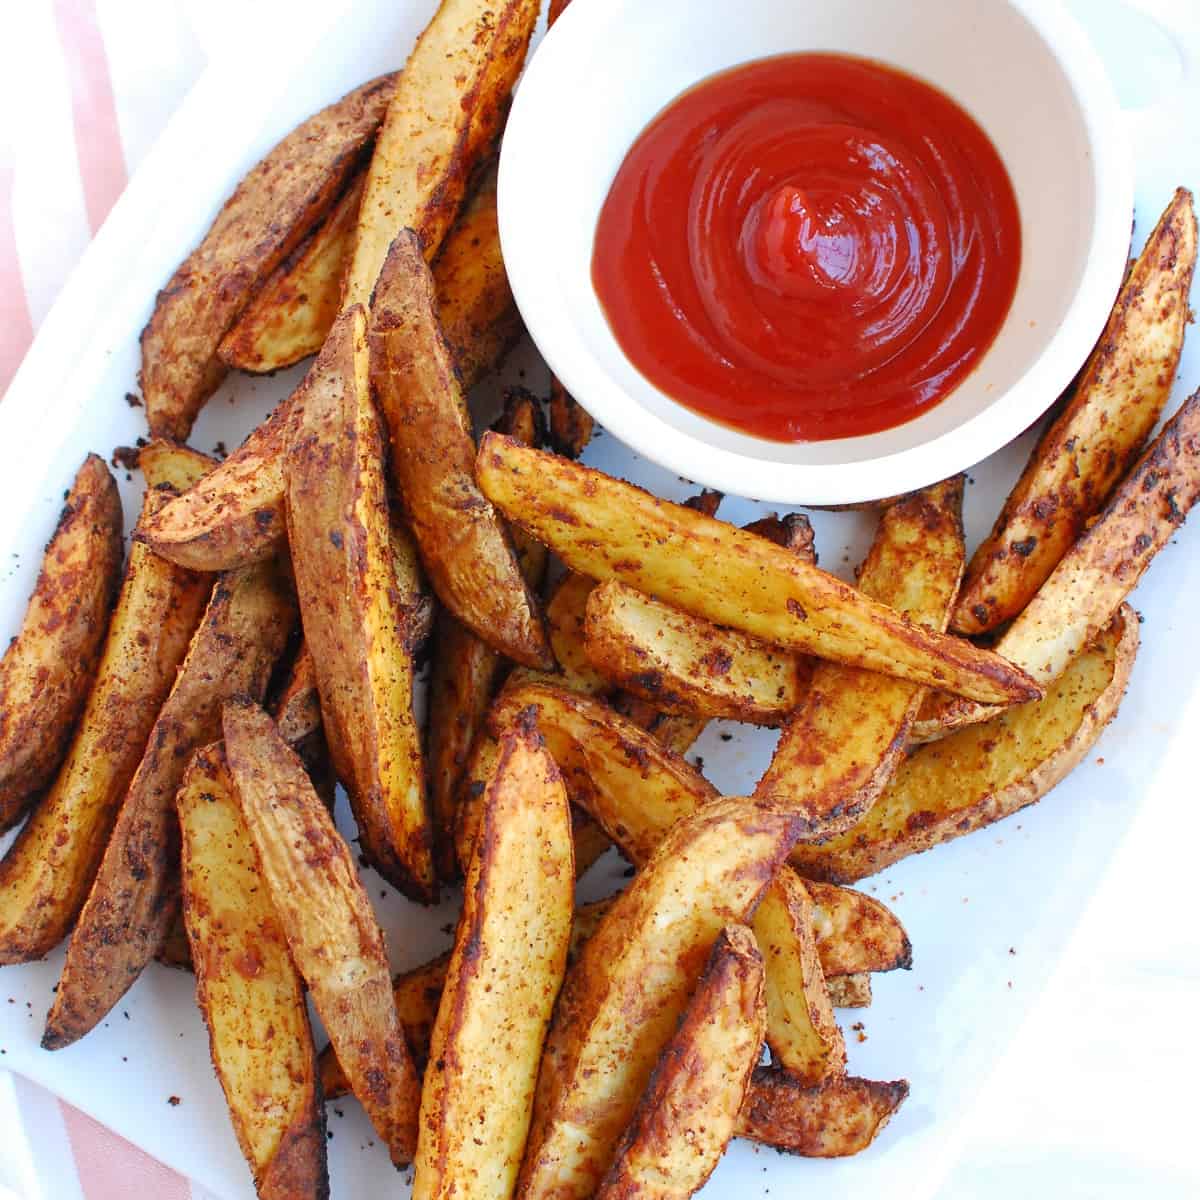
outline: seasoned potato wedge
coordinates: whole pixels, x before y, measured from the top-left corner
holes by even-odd
[[[392,243],[376,293],[370,328],[371,382],[391,439],[393,476],[399,486],[423,562],[438,598],[453,615],[494,649],[527,666],[549,670],[554,664],[537,600],[523,578],[505,524],[479,490],[474,479],[475,449],[461,388],[437,321],[432,280],[415,233],[406,229]]]
[[[96,676],[65,761],[50,789],[0,863],[0,964],[34,960],[45,955],[66,936],[87,895],[121,803],[146,748],[147,739],[195,632],[211,589],[211,578],[179,568],[137,544],[133,545]],[[170,498],[167,492],[151,490],[146,493],[142,514],[153,512]]]
[[[864,973],[836,977],[826,981],[831,1002],[835,1008],[854,1008],[869,1007],[872,1001],[872,986],[870,974]]]
[[[253,702],[244,699],[226,704],[222,720],[227,755],[245,821],[255,845],[262,874],[293,959],[360,1101],[397,1164],[410,1161],[415,1147],[420,1086],[395,1011],[383,937],[349,849],[311,786],[298,757],[283,741],[270,717]]]
[[[1040,799],[1079,764],[1118,709],[1138,647],[1138,619],[1126,605],[1093,645],[1076,657],[1040,702],[1015,708],[985,724],[971,727],[914,752],[901,766],[877,803],[856,826],[822,844],[799,846],[791,861],[803,874],[836,881],[853,881],[875,873],[894,862],[990,824]]]
[[[813,905],[814,932],[823,973],[827,980],[847,975],[912,969],[912,946],[904,928],[894,914],[879,901],[863,892],[806,878],[803,883]]]
[[[395,75],[370,81],[302,123],[273,148],[242,180],[197,248],[184,260],[158,297],[155,309],[141,336],[142,364],[139,379],[152,434],[184,442],[202,405],[218,387],[227,369],[216,353],[222,339],[262,283],[337,200],[380,125],[393,93]]]
[[[254,844],[242,814],[221,746],[209,746],[194,753],[177,796],[182,848],[183,907],[196,977],[197,1001],[209,1032],[212,1059],[228,1105],[233,1128],[262,1200],[295,1200],[328,1196],[325,1125],[304,991],[255,856]]]
[[[53,534],[45,550],[38,579],[17,635],[0,660],[0,833],[17,823],[43,788],[51,781],[69,746],[71,730],[83,706],[96,670],[120,577],[123,555],[121,502],[114,481],[101,457],[89,455],[76,475]]]
[[[686,1200],[707,1181],[734,1133],[750,1079],[759,1056],[764,1029],[763,965],[753,937],[745,927],[733,926],[721,932],[677,1032],[664,1049],[596,1195],[599,1200]]]
[[[1067,553],[1037,593],[996,644],[998,652],[1020,665],[1045,688],[1060,676],[1076,656],[1105,629],[1158,552],[1166,546],[1200,496],[1200,390],[1187,399],[1118,488],[1100,515]],[[986,705],[972,704],[939,695],[928,697],[913,730],[914,740],[923,741],[960,727],[989,719],[998,711]]]
[[[594,430],[594,419],[571,395],[557,378],[551,375],[548,422],[551,446],[556,452],[574,460],[579,457],[590,441]]]
[[[491,431],[481,441],[476,474],[484,494],[510,518],[550,546],[570,568],[597,578],[616,578],[647,593],[667,596],[679,608],[798,652],[818,655],[995,704],[1036,699],[1040,690],[1024,673],[993,653],[913,625],[891,609],[761,537],[655,497],[634,486],[565,459],[522,446]]]
[[[1167,401],[1176,372],[1189,316],[1188,296],[1196,264],[1197,232],[1191,193],[1178,188],[1124,282],[1105,329],[1066,406],[1045,431],[991,531],[973,555],[951,623],[955,631],[972,636],[987,632],[1019,614],[1108,498],[1153,429]]]
[[[927,691],[920,684],[886,678],[844,664],[818,663],[804,698],[787,720],[769,768],[754,790],[756,799],[805,814],[810,829],[825,836],[850,826],[872,805],[894,773],[904,751],[908,732]],[[861,592],[894,608],[907,619],[936,632],[944,631],[959,585],[965,557],[961,515],[962,475],[906,496],[882,512],[875,539],[858,578]]]
[[[539,8],[535,0],[502,0],[499,4],[476,0],[443,0],[405,63],[371,159],[344,291],[344,305],[369,304],[392,241],[403,228],[416,229],[425,255],[432,260],[457,212],[472,169],[489,150],[507,110],[508,98],[523,63]]]
[[[151,520],[158,510],[180,493],[191,488],[218,466],[217,460],[188,446],[156,437],[138,450],[138,467],[142,472],[147,488],[163,492],[162,502],[149,511],[144,507],[135,531],[140,531]]]
[[[391,549],[382,432],[369,392],[365,313],[357,307],[345,311],[333,328],[314,369],[327,377],[326,385],[312,390],[288,447],[286,466],[288,535],[306,642],[312,655],[327,740],[339,777],[347,788],[365,855],[387,878],[415,899],[430,900],[436,891],[420,735],[413,711],[413,661],[408,636],[411,597],[400,596]]]
[[[568,803],[560,774],[529,721],[502,736],[495,768],[485,796],[483,823],[466,881],[454,947],[431,1040],[430,1055],[438,1069],[425,1072],[413,1185],[414,1200],[451,1197],[464,1191],[479,1200],[508,1200],[515,1184],[526,1138],[543,1044],[564,971],[571,927],[575,878]]]
[[[305,643],[301,643],[292,662],[286,679],[272,706],[272,714],[285,741],[294,744],[322,729],[321,711],[314,663]]]
[[[746,1103],[739,1118],[738,1135],[799,1156],[825,1158],[851,1156],[866,1149],[909,1094],[907,1081],[875,1082],[853,1077],[836,1077],[815,1088],[806,1088],[776,1069],[761,1067],[754,1071]]]
[[[566,978],[547,1041],[535,1099],[534,1114],[517,1193],[522,1200],[553,1196],[560,1200],[591,1195],[610,1164],[615,1147],[650,1076],[657,1056],[670,1038],[713,943],[725,925],[742,922],[774,875],[799,829],[789,816],[762,812],[745,800],[723,799],[711,803],[670,830],[649,862],[615,901]]]
[[[173,799],[193,750],[219,737],[221,704],[239,692],[261,696],[297,618],[290,579],[279,561],[267,561],[220,577],[168,696],[151,730],[143,757],[130,784],[68,948],[58,990],[46,1024],[43,1047],[56,1050],[70,1044],[93,1028],[132,984],[163,941],[176,916],[179,892],[179,833]]]

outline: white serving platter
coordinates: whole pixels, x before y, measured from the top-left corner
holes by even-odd
[[[1028,1017],[1130,830],[1191,793],[1186,713],[1200,678],[1200,641],[1193,633],[1194,597],[1200,593],[1200,517],[1162,554],[1133,599],[1145,619],[1142,648],[1122,711],[1089,760],[1042,804],[977,835],[905,862],[863,885],[895,908],[914,941],[914,970],[877,977],[872,1007],[846,1016],[866,1028],[846,1034],[854,1074],[911,1080],[911,1098],[872,1148],[854,1160],[828,1162],[793,1159],[735,1143],[705,1193],[746,1200],[800,1190],[832,1200],[869,1195],[934,1196],[955,1163],[978,1098]],[[400,64],[433,6],[430,0],[357,0],[282,26],[243,29],[238,45],[206,72],[114,210],[52,314],[0,409],[0,443],[7,451],[0,483],[0,636],[15,632],[65,488],[84,453],[132,443],[145,432],[143,411],[126,403],[138,368],[137,338],[158,288],[201,234],[238,178],[287,128],[364,79]],[[45,963],[0,969],[0,1065],[27,1075],[223,1199],[253,1196],[249,1176],[232,1136],[188,976],[152,965],[98,1031],[54,1055],[39,1049],[41,1028],[62,961],[61,949]],[[1160,18],[1156,25],[1115,0],[1077,0],[1072,7],[1093,35],[1131,112],[1137,158],[1137,245],[1178,183],[1200,189],[1200,15],[1189,0],[1140,5]],[[330,1168],[334,1196],[406,1192],[354,1101],[330,1106]],[[192,439],[200,449],[234,445],[300,377],[294,370],[268,380],[233,379],[209,404]],[[397,968],[415,964],[449,943],[454,899],[431,914],[408,905],[369,874]],[[748,791],[766,764],[773,738],[764,732],[719,724],[695,747],[707,775],[727,794]],[[982,536],[1028,452],[1033,432],[971,472],[965,511],[971,543]],[[869,515],[812,514],[822,565],[848,577],[872,536]],[[636,458],[610,436],[600,436],[586,460],[678,499],[691,485]],[[545,386],[537,357],[526,348],[507,365],[503,381]],[[1200,384],[1200,339],[1186,349],[1171,407]],[[585,882],[590,895],[612,890],[622,878],[621,864],[605,860]],[[720,514],[739,523],[765,510],[751,500],[728,498]],[[140,480],[120,474],[126,514],[136,513]],[[477,399],[481,418],[495,401],[495,385]]]

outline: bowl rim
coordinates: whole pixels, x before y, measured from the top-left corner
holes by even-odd
[[[678,475],[702,485],[772,503],[822,505],[858,503],[911,491],[975,465],[1015,439],[1047,412],[1087,358],[1104,327],[1123,276],[1135,193],[1127,115],[1122,111],[1105,68],[1082,27],[1063,5],[1039,0],[998,0],[1022,16],[1056,60],[1078,104],[1091,156],[1095,211],[1092,236],[1077,287],[1057,331],[1012,385],[974,416],[936,437],[894,452],[844,463],[798,464],[766,459],[714,445],[668,423],[615,381],[588,350],[548,281],[548,256],[540,248],[542,230],[534,207],[521,202],[529,179],[540,179],[542,117],[557,47],[584,44],[590,25],[602,19],[608,0],[574,0],[535,52],[517,89],[501,149],[498,184],[498,224],[510,286],[531,337],[554,374],[606,430],[635,452]]]

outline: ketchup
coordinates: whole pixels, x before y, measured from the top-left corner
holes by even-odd
[[[635,367],[664,393],[709,417],[752,434],[780,441],[820,440],[872,433],[903,423],[940,401],[980,361],[1012,305],[1020,264],[1020,222],[1014,191],[1000,157],[983,130],[952,99],[914,77],[869,60],[808,52],[759,60],[711,77],[672,101],[637,139],[619,169],[598,218],[592,262],[593,284],[618,342]]]

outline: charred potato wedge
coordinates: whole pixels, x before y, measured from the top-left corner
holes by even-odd
[[[83,706],[96,670],[120,577],[123,555],[121,504],[114,480],[102,459],[90,454],[76,474],[53,534],[45,550],[38,579],[17,635],[0,660],[0,833],[17,823],[44,787],[50,782],[69,747],[71,730]]]
[[[722,931],[677,1032],[664,1049],[631,1121],[616,1150],[614,1160],[596,1194],[599,1200],[686,1200],[707,1181],[733,1135],[764,1035],[763,964],[752,935],[744,927],[734,926]]]
[[[543,1044],[563,975],[571,929],[575,878],[568,803],[560,774],[529,721],[502,736],[495,769],[486,792],[484,819],[464,889],[464,902],[429,1052],[438,1069],[425,1072],[413,1185],[414,1200],[446,1199],[464,1191],[481,1200],[507,1200],[512,1195],[526,1138]]]
[[[481,489],[507,517],[546,543],[572,569],[598,579],[614,578],[651,595],[669,596],[675,607],[797,652],[812,654],[992,703],[1014,703],[1036,698],[1041,691],[1025,674],[993,653],[913,625],[891,609],[761,537],[655,497],[637,487],[556,456],[522,446],[491,431],[481,441],[476,473]]]
[[[328,1196],[325,1124],[302,980],[293,965],[287,943],[262,876],[221,747],[211,746],[195,752],[177,796],[182,848],[183,909],[196,977],[197,1002],[208,1028],[212,1060],[227,1101],[233,1128],[262,1200],[295,1200]]]
[[[297,620],[291,582],[279,561],[268,561],[219,578],[169,694],[151,730],[143,756],[127,792],[69,945],[55,999],[47,1019],[43,1047],[56,1050],[72,1043],[95,1026],[129,988],[160,947],[176,916],[179,896],[179,830],[173,801],[193,750],[220,737],[221,703],[238,693],[260,696]]]
[[[537,600],[522,576],[505,523],[477,488],[474,471],[475,449],[461,388],[436,318],[433,283],[415,233],[406,229],[392,244],[375,296],[370,332],[372,385],[390,435],[393,475],[399,486],[424,566],[439,600],[460,621],[499,652],[526,666],[549,670],[554,664]]]
[[[211,589],[211,578],[181,569],[136,544],[132,548],[96,676],[65,761],[50,790],[0,862],[0,964],[29,961],[43,957],[66,936],[87,895],[121,803],[146,748],[147,740],[200,620]],[[170,492],[147,491],[142,519],[168,500]]]
[[[365,315],[357,306],[340,316],[313,370],[322,383],[311,391],[287,450],[286,468],[288,536],[306,641],[314,665],[325,732],[339,777],[347,787],[365,855],[383,874],[415,899],[431,900],[436,888],[419,729],[412,709],[413,661],[408,636],[411,598],[399,594],[391,549],[381,428],[369,391]]]
[[[799,846],[791,861],[803,874],[840,882],[851,882],[876,873],[894,862],[993,823],[1040,799],[1080,763],[1119,708],[1138,647],[1138,620],[1126,605],[1096,643],[1077,656],[1065,673],[1052,684],[1044,700],[1010,710],[987,724],[970,727],[912,753],[876,804],[856,826],[822,844]]]
[[[222,381],[227,369],[217,354],[222,339],[264,281],[336,202],[379,128],[393,94],[394,75],[370,81],[299,125],[250,171],[224,205],[202,242],[182,263],[158,297],[155,309],[141,336],[142,364],[139,379],[152,434],[184,442],[200,409]]]
[[[1178,188],[1124,282],[1106,326],[1064,409],[1043,434],[991,531],[973,555],[951,623],[955,631],[971,636],[989,632],[1020,613],[1108,498],[1152,431],[1167,401],[1177,369],[1189,316],[1188,297],[1196,263],[1197,228],[1190,192]]]
[[[300,760],[282,739],[270,717],[253,702],[244,699],[226,704],[222,720],[228,760],[245,823],[254,842],[262,874],[293,959],[360,1101],[397,1164],[410,1162],[415,1148],[420,1087],[396,1014],[383,937],[348,848],[309,781]]]

